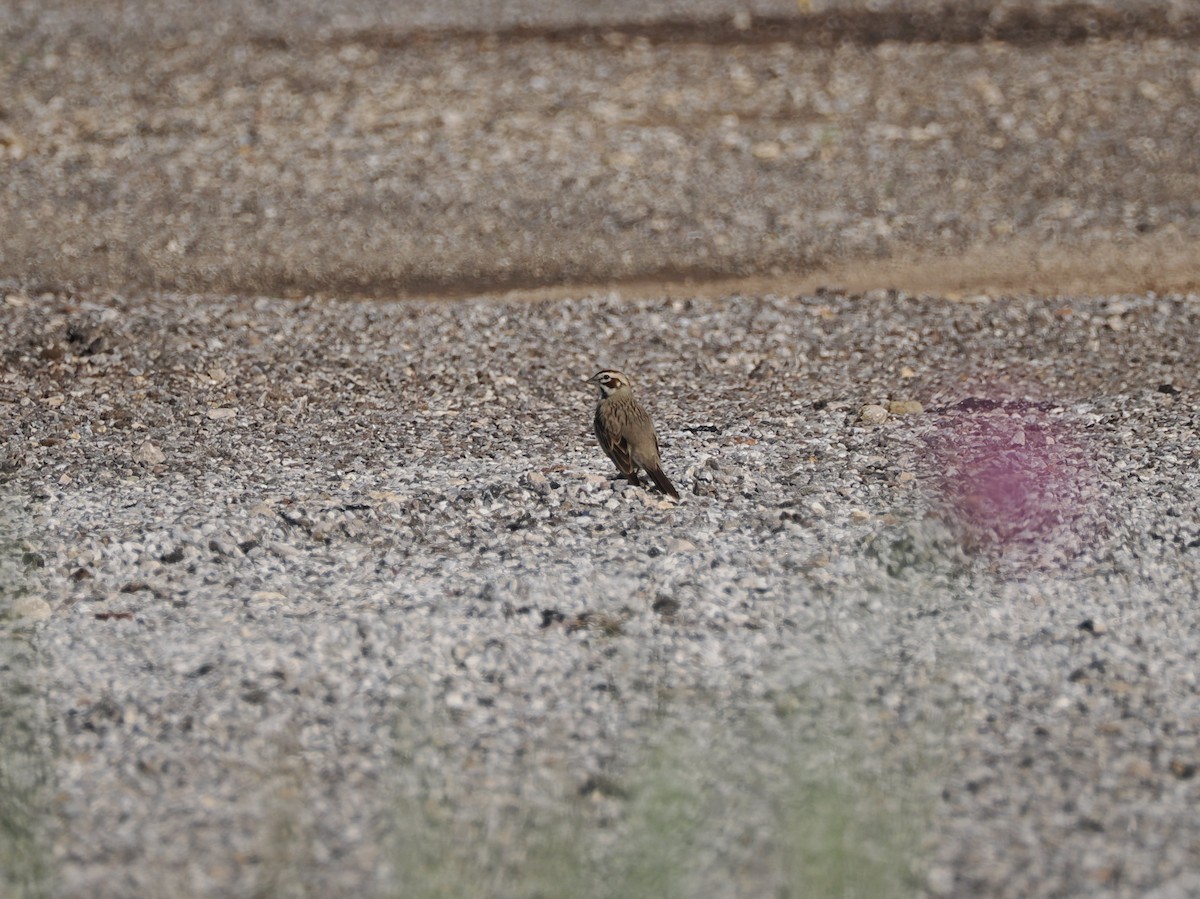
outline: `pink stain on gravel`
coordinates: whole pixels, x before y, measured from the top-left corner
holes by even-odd
[[[1037,410],[1025,406],[1018,415],[980,417],[951,410],[955,417],[951,428],[938,438],[935,451],[942,474],[942,488],[949,513],[971,541],[1001,546],[1031,546],[1054,542],[1077,546],[1081,535],[1076,525],[1089,516],[1089,496],[1082,479],[1084,456],[1074,441],[1064,439],[1062,425]]]

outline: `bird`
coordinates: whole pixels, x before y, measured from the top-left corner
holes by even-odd
[[[642,468],[661,492],[679,500],[679,494],[662,469],[657,437],[651,418],[643,406],[634,398],[629,378],[620,371],[605,368],[587,380],[598,386],[601,398],[595,410],[594,430],[601,447],[628,482],[640,486],[637,469]]]

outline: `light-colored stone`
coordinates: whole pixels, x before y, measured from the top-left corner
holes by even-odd
[[[134,461],[150,465],[157,465],[166,462],[166,456],[159,447],[149,440],[145,440],[133,454]]]
[[[860,409],[859,416],[859,420],[865,424],[870,425],[876,425],[884,423],[888,417],[888,410],[883,406],[876,404],[867,404]]]
[[[29,595],[23,595],[16,598],[9,608],[10,617],[29,621],[38,621],[51,617],[52,611],[50,606],[41,596]]]
[[[907,400],[909,401],[891,401],[888,403],[887,410],[891,415],[899,416],[912,415],[919,415],[924,412],[924,408],[923,404],[917,401]]]

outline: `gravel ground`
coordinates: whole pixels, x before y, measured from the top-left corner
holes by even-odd
[[[320,291],[387,296],[493,292],[502,287],[800,272],[874,259],[1018,249],[1007,261],[1017,288],[1063,289],[1045,271],[1097,245],[1101,262],[1120,261],[1120,289],[1188,292],[1199,285],[1194,265],[1200,236],[1200,74],[1195,53],[1200,17],[1182,5],[1171,13],[1154,4],[963,4],[954,16],[937,4],[833,5],[838,17],[775,17],[740,30],[733,17],[591,29],[584,14],[576,29],[502,5],[493,30],[478,29],[489,6],[469,5],[447,22],[412,12],[412,22],[445,26],[420,37],[376,4],[306,4],[283,20],[271,5],[247,5],[221,29],[199,29],[192,13],[135,2],[115,25],[91,4],[37,2],[0,18],[7,51],[0,59],[0,160],[7,187],[0,197],[0,273],[35,285],[305,295]],[[676,7],[648,5],[647,12],[670,17]],[[910,287],[906,278],[867,285]],[[1094,274],[1095,257],[1078,264]]]
[[[880,796],[917,803],[921,850],[894,872],[896,895],[1192,895],[1200,855],[1196,593],[1200,472],[1194,392],[1200,297],[1121,297],[1063,300],[973,297],[962,303],[894,294],[633,299],[599,295],[552,302],[371,303],[170,296],[149,299],[12,294],[2,309],[7,485],[24,507],[22,615],[36,620],[37,671],[6,675],[36,679],[53,744],[51,864],[68,896],[201,895],[289,895],[277,878],[289,871],[300,894],[393,895],[408,856],[390,847],[418,807],[486,856],[489,870],[520,869],[539,815],[580,794],[585,841],[604,867],[635,820],[636,785],[663,732],[683,734],[710,816],[703,816],[682,895],[769,895],[786,883],[784,836],[772,824],[781,769],[836,758],[838,777],[886,785]],[[588,430],[593,398],[581,381],[603,364],[626,367],[660,425],[666,468],[684,495],[678,504],[616,481]],[[861,421],[863,406],[911,402],[876,424]]]
[[[0,6],[0,620],[0,894],[24,896],[1158,896],[1200,895],[1197,645],[1200,157],[1200,21],[1185,3],[836,3],[402,4],[296,2],[285,18],[273,3],[15,2]],[[594,397],[582,380],[606,365],[624,369],[654,416],[680,503],[619,483],[589,431]]]

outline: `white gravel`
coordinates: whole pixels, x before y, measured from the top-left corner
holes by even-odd
[[[711,896],[768,895],[788,882],[775,785],[789,765],[887,785],[883,795],[916,805],[912,882],[896,871],[898,895],[1190,895],[1200,855],[1196,661],[1200,462],[1195,396],[1200,297],[988,298],[959,302],[899,294],[633,299],[597,295],[553,302],[380,303],[25,294],[11,285],[0,308],[4,483],[21,514],[9,518],[8,584],[33,615],[7,624],[8,685],[36,684],[41,705],[2,707],[33,736],[16,758],[42,757],[46,861],[61,896],[397,895],[428,815],[452,845],[496,871],[518,870],[553,832],[534,825],[572,807],[601,871],[638,821],[639,777],[657,751],[680,752],[709,813],[681,881]],[[659,424],[665,468],[684,496],[678,504],[619,482],[588,431],[594,398],[581,381],[603,365],[623,367]],[[908,401],[905,412],[866,424],[861,409]]]

